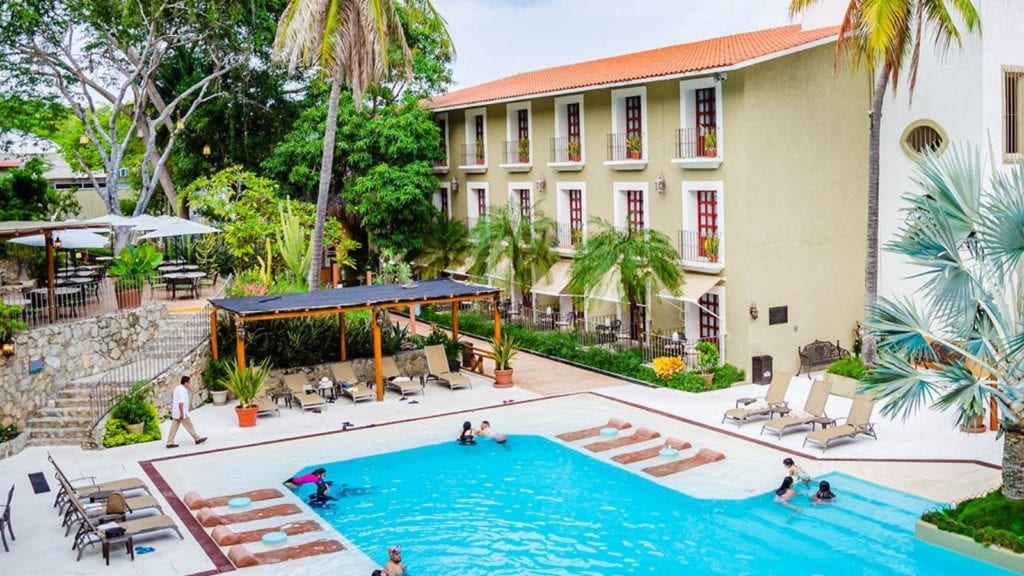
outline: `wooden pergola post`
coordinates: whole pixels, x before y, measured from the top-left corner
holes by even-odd
[[[452,301],[452,309],[451,324],[452,338],[458,341],[459,327],[459,300]]]
[[[998,432],[1000,424],[999,421],[998,405],[994,396],[990,396],[989,401],[989,413],[990,419],[989,428],[991,431]]]
[[[47,230],[44,235],[47,265],[47,302],[49,321],[52,323],[56,321],[56,303],[55,280],[54,245],[52,231]]]
[[[382,373],[382,350],[381,327],[383,320],[383,312],[381,308],[374,306],[371,310],[371,318],[373,341],[376,394],[377,401],[381,403],[384,399],[384,387]]]
[[[501,317],[499,304],[500,294],[494,296],[492,303],[493,312],[494,334],[493,339],[496,344],[500,344],[501,340]]]
[[[235,316],[236,336],[236,363],[240,371],[245,370],[245,347],[244,338],[245,334],[244,325],[241,316]]]
[[[211,353],[213,361],[218,359],[217,323],[217,313],[214,309],[210,314],[211,340]]]
[[[340,352],[340,360],[343,362],[347,361],[347,346],[346,335],[345,312],[338,312],[339,330]]]

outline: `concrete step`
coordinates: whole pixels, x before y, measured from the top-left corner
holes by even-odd
[[[47,428],[46,428],[42,426],[24,430],[30,435],[30,439],[63,439],[83,441],[88,437],[88,431],[84,429]]]
[[[34,416],[30,418],[26,426],[26,430],[45,429],[66,429],[81,428],[86,429],[91,428],[93,422],[93,418],[89,416],[81,417],[73,417],[64,415],[58,416]]]
[[[85,442],[85,437],[77,438],[62,437],[46,438],[31,437],[26,441],[26,446],[30,447],[35,446],[82,446]]]
[[[85,418],[92,419],[93,415],[93,411],[87,406],[69,406],[45,407],[38,410],[30,419],[30,421],[40,417],[49,418],[55,417],[59,418],[62,417],[78,419],[83,419]]]
[[[81,409],[88,409],[91,405],[90,399],[68,398],[59,399],[49,401],[46,408],[53,409],[68,409],[72,410]]]

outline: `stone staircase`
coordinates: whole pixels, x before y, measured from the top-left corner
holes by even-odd
[[[25,431],[29,436],[27,446],[70,445],[83,445],[88,438],[94,421],[94,417],[90,408],[90,387],[86,384],[80,383],[71,385],[60,392],[57,397],[48,401],[46,407],[39,410],[29,419]]]

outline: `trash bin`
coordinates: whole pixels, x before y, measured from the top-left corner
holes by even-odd
[[[771,383],[773,370],[773,358],[769,355],[752,356],[751,381],[756,384],[767,385]]]

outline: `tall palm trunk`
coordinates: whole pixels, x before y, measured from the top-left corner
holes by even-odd
[[[868,155],[869,163],[867,209],[865,279],[865,304],[866,308],[874,304],[877,299],[879,223],[880,137],[883,103],[889,79],[890,68],[887,64],[880,71],[876,80],[872,97]],[[874,336],[868,332],[863,336],[863,359],[868,366],[873,365],[876,360],[876,342]]]
[[[1018,427],[1004,427],[1004,445],[1002,465],[1002,478],[1003,482],[1002,493],[1007,498],[1019,501],[1024,499],[1024,430]]]
[[[336,126],[341,87],[343,82],[342,73],[342,67],[340,65],[333,79],[328,104],[328,109],[323,144],[323,150],[317,199],[315,225],[310,249],[312,253],[312,260],[307,279],[308,288],[310,292],[318,290],[320,273],[322,265],[323,240],[329,192],[333,169],[336,133]]]

